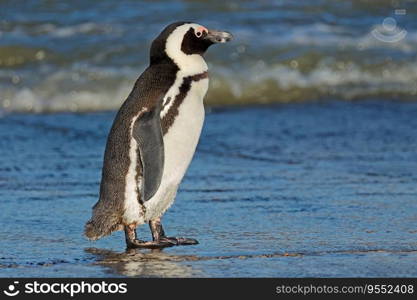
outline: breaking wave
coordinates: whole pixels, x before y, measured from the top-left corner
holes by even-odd
[[[374,99],[417,100],[417,26],[414,20],[417,13],[414,6],[403,3],[404,15],[395,15],[392,1],[378,2],[379,15],[369,8],[375,6],[368,1],[347,0],[341,1],[323,1],[314,5],[286,0],[274,3],[261,3],[249,1],[217,1],[125,2],[91,0],[78,10],[62,1],[39,3],[35,1],[12,5],[7,1],[0,3],[0,9],[6,17],[0,21],[0,112],[36,112],[116,110],[129,93],[137,77],[147,65],[150,41],[175,14],[178,19],[190,19],[189,12],[207,26],[231,31],[236,36],[232,43],[212,47],[207,54],[211,80],[206,102],[209,106],[295,102],[328,99],[345,100]],[[388,16],[396,19],[396,30],[390,33],[384,21]],[[389,35],[403,33],[395,40]],[[143,3],[148,9],[138,9]]]
[[[206,98],[206,104],[215,106],[230,105],[295,102],[315,100],[326,98],[345,100],[354,100],[363,98],[409,100],[417,100],[417,63],[407,64],[397,66],[366,69],[353,63],[336,62],[331,64],[321,63],[309,71],[302,70],[293,59],[288,65],[283,64],[267,65],[262,61],[237,73],[225,67],[212,65],[211,79],[209,92]],[[36,112],[113,110],[118,108],[129,93],[139,72],[126,69],[124,73],[119,70],[107,71],[90,69],[89,71],[60,71],[50,74],[31,87],[22,85],[20,76],[9,79],[15,83],[2,88],[1,107],[3,111]]]

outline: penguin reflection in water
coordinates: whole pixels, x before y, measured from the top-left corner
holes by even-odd
[[[150,65],[137,80],[132,91],[117,114],[109,134],[105,151],[99,200],[93,208],[92,218],[85,225],[85,235],[93,241],[119,230],[124,230],[128,248],[160,248],[178,245],[188,245],[199,244],[195,239],[179,237],[166,237],[160,218],[173,202],[179,185],[191,161],[199,139],[204,119],[203,99],[208,89],[208,70],[203,55],[210,45],[217,43],[224,43],[232,39],[231,33],[211,30],[193,22],[178,22],[167,26],[153,42],[150,51]],[[140,241],[136,235],[136,227],[146,222],[150,225],[153,241]]]

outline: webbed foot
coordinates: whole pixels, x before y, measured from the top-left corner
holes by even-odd
[[[176,242],[169,240],[149,241],[145,241],[137,239],[136,230],[136,224],[132,224],[130,225],[125,226],[124,231],[125,229],[125,237],[127,249],[137,248],[142,249],[161,249],[167,247],[171,247],[176,245]]]
[[[159,218],[158,219],[152,220],[149,223],[150,228],[152,233],[153,241],[165,242],[169,242],[173,244],[178,246],[181,245],[194,245],[199,244],[197,240],[192,238],[176,237],[168,237],[166,236]]]

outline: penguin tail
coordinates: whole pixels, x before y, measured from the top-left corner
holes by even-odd
[[[96,205],[93,209],[93,216],[85,225],[84,235],[90,240],[94,241],[99,239],[105,236],[109,235],[115,231],[123,229],[123,226],[120,221],[120,215],[116,214],[110,210],[110,211],[99,205]]]
[[[85,227],[84,234],[88,239],[93,241],[97,240],[114,232],[115,231],[120,230],[124,227],[120,224],[114,224],[113,222],[109,221],[105,221],[101,220],[97,221],[98,220],[91,219],[86,223]]]
[[[97,225],[96,227],[93,220],[89,220],[85,225],[84,235],[90,240],[94,241],[104,236],[104,234],[99,230],[98,229]]]

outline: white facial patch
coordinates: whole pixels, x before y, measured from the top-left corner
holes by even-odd
[[[197,32],[202,26],[195,23],[186,24],[179,26],[171,33],[167,39],[166,43],[165,50],[167,54],[176,64],[179,67],[183,77],[197,74],[205,72],[208,68],[206,63],[202,56],[198,54],[186,54],[181,50],[182,42],[186,33],[192,28]]]

